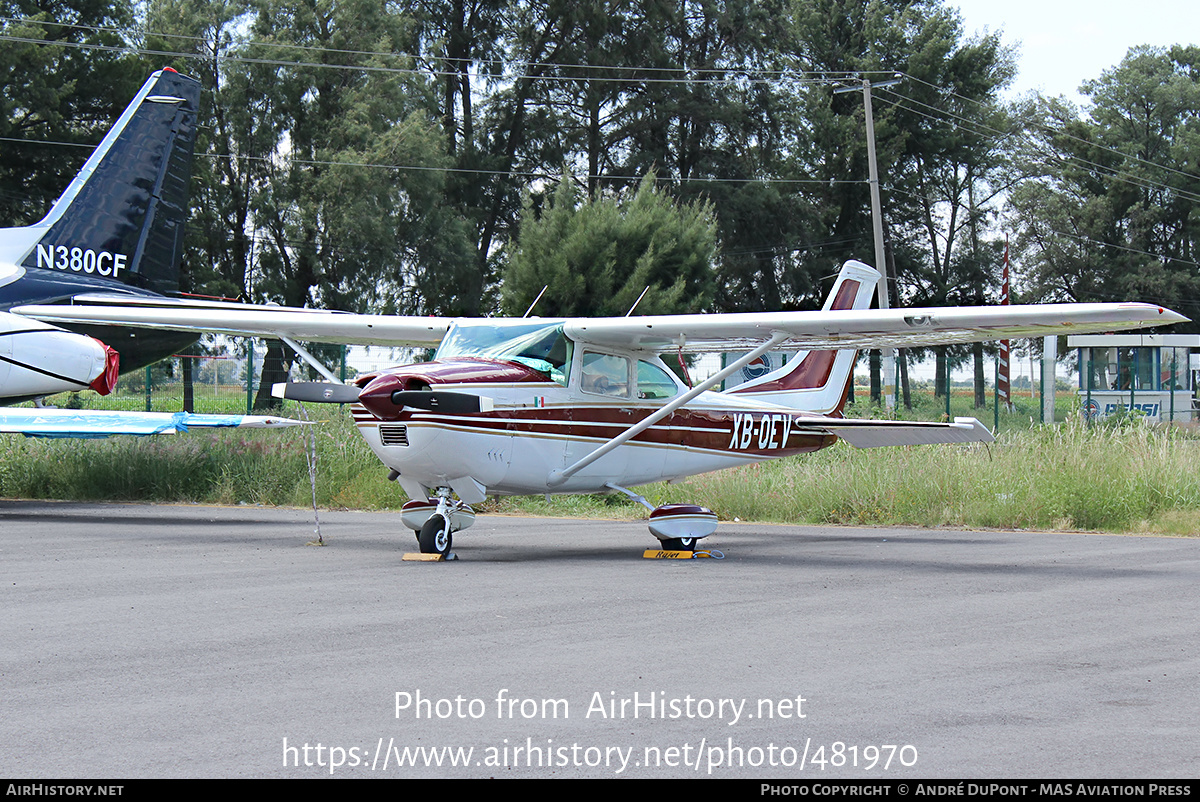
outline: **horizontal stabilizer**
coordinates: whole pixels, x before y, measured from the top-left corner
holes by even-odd
[[[953,423],[896,421],[861,419],[814,419],[811,423],[805,419],[797,420],[796,426],[822,430],[830,433],[858,448],[869,448],[891,446],[951,443],[994,442],[994,438],[988,429],[976,418],[956,417]]]

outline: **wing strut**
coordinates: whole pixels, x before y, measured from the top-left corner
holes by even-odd
[[[288,337],[279,337],[284,342],[291,348],[306,362],[332,383],[340,385],[344,384],[325,367],[318,359],[292,339]]]
[[[564,483],[568,478],[685,405],[702,393],[709,390],[740,369],[788,338],[789,334],[783,331],[775,331],[768,340],[705,381],[700,383],[687,393],[675,399],[635,425],[603,444],[573,464],[563,469],[552,471],[549,475],[547,484],[551,487],[556,487]]]

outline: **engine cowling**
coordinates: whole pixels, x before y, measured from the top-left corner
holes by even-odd
[[[116,384],[119,366],[119,357],[116,351],[92,337],[67,331],[49,324],[6,313],[0,313],[0,395],[11,398],[33,397],[89,388],[103,395],[110,393]]]
[[[368,382],[359,393],[359,402],[378,419],[390,421],[399,419],[405,407],[393,403],[392,396],[396,391],[428,389],[429,385],[413,377],[392,373],[388,373],[376,377]]]
[[[547,380],[544,375],[522,364],[476,359],[457,359],[443,362],[424,363],[397,368],[381,374],[363,378],[358,400],[377,419],[391,421],[400,419],[407,409],[443,411],[449,414],[467,414],[490,411],[491,399],[473,392],[470,385],[489,384],[512,384]]]

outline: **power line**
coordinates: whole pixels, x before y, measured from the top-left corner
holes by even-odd
[[[1121,158],[1174,173],[1190,179],[1196,179],[1195,175],[1171,167],[1146,160],[1118,149],[1072,135],[1064,130],[1059,130],[1043,127],[1045,132],[1061,136],[1084,145],[1108,152]],[[924,80],[906,73],[900,73],[910,80],[924,85],[951,97],[970,103],[982,106],[983,102],[976,99],[967,97],[950,90],[944,89]]]
[[[528,79],[571,82],[581,80],[638,84],[653,83],[692,83],[706,75],[723,76],[719,81],[707,80],[703,83],[772,83],[789,79],[798,84],[825,84],[873,75],[901,75],[907,80],[927,87],[944,96],[982,107],[984,103],[901,71],[863,71],[847,72],[801,71],[786,69],[750,71],[733,67],[711,68],[656,67],[545,62],[517,62],[499,59],[471,59],[472,64],[505,68],[515,63],[523,66],[590,71],[612,71],[641,74],[634,76],[574,76],[510,74],[509,79]],[[425,76],[460,77],[461,71],[315,62],[298,62],[293,59],[267,59],[227,54],[220,57],[229,61],[271,66],[310,67]],[[215,40],[203,37],[134,30],[112,26],[94,26],[0,16],[0,22],[32,24],[126,36],[140,35],[202,43],[215,49],[221,47]],[[908,107],[909,111],[933,120],[943,117],[976,134],[1000,137],[1020,136],[1014,132],[1001,130],[923,102],[890,87],[879,89],[911,104],[922,106],[940,117]],[[208,61],[209,55],[146,48],[44,40],[0,34],[0,40],[184,58]],[[250,40],[239,46],[352,56],[389,56],[416,61],[419,57],[408,54],[265,42]],[[1145,188],[1156,188],[1177,193],[1189,200],[1200,201],[1200,195],[1143,177],[1111,171],[1111,177]],[[1068,134],[1064,130],[1063,137],[1115,154],[1121,158],[1194,179],[1189,173],[1159,164]],[[1103,172],[1103,166],[1076,156],[1065,157]],[[676,73],[676,77],[649,78],[647,72],[659,75]]]
[[[776,70],[748,70],[732,66],[719,68],[645,67],[516,61],[497,59],[471,59],[472,67],[497,67],[511,79],[602,81],[629,84],[662,83],[771,83],[790,82],[794,85],[819,85],[870,75],[902,75],[907,81],[933,89],[940,95],[984,108],[984,102],[935,85],[909,73],[890,71],[843,72]],[[895,87],[879,88],[894,97],[893,106],[935,122],[952,124],[977,135],[1003,138],[1020,137],[1039,150],[1032,135],[1001,129],[912,97]],[[289,158],[289,164],[423,171],[547,180],[556,177],[543,171],[493,170],[471,168]],[[219,57],[230,62],[306,68],[320,68],[428,76],[461,76],[458,70],[315,62],[241,56],[227,52]],[[1095,175],[1145,189],[1164,191],[1191,202],[1200,201],[1200,194],[1071,155],[1041,153],[1043,158],[1076,164]],[[50,26],[130,37],[136,35],[200,43],[218,52],[222,46],[210,38],[7,17],[0,17],[2,23]],[[56,41],[0,34],[0,40],[95,50],[209,60],[211,55],[152,49],[128,45]],[[389,56],[410,61],[421,60],[417,56],[401,53],[388,53],[247,40],[238,47],[282,51],[357,57]],[[761,178],[720,178],[684,179],[658,176],[659,183],[702,183],[723,184],[756,183],[790,185],[867,183],[863,180],[843,179]],[[1066,139],[1116,155],[1124,161],[1141,164],[1194,180],[1196,176],[1070,134],[1049,130]],[[515,66],[527,73],[531,67],[583,71],[585,75],[528,75],[512,70]],[[3,137],[0,141],[79,147],[89,147],[75,143],[43,141]],[[587,177],[617,181],[637,181],[642,177],[603,174]],[[270,162],[272,158],[202,154],[212,158],[253,159]],[[619,73],[615,75],[591,75],[595,72]],[[889,191],[910,194],[892,186]],[[1192,265],[1188,260],[1173,260]]]
[[[526,72],[509,72],[506,78],[569,82],[579,81],[639,84],[654,83],[772,83],[787,79],[797,83],[824,83],[831,79],[846,79],[867,75],[891,75],[892,71],[800,71],[792,69],[748,69],[732,65],[721,67],[639,66],[607,64],[602,65],[531,60],[471,58],[469,63],[483,67],[522,67]],[[82,49],[129,53],[208,61],[221,46],[218,42],[204,37],[6,17],[0,17],[0,22],[36,24],[120,35],[126,38],[127,44],[119,45],[41,39],[0,34],[0,40]],[[396,67],[348,63],[305,62],[290,58],[270,58],[246,56],[227,51],[218,58],[229,62],[305,68],[314,68],[443,77],[462,77],[462,71],[432,68]],[[413,61],[462,61],[454,58],[430,58],[407,53],[343,49],[321,46],[248,40],[237,45],[239,49],[261,49],[345,56],[388,57]],[[199,43],[212,48],[214,53],[197,53],[152,49],[129,43],[133,36],[173,39]],[[627,73],[623,76],[595,75],[528,75],[529,68]]]
[[[1189,266],[1200,268],[1200,262],[1169,256],[1159,253],[1154,253],[1131,247],[1094,239],[1087,236],[1063,232],[1047,228],[1046,232],[1062,237],[1076,240],[1091,245],[1118,250],[1152,258],[1156,260],[1165,262],[1169,261]]]
[[[937,108],[903,95],[893,88],[880,90],[896,95],[898,99],[896,106],[922,117],[937,121],[941,118],[914,108],[901,106],[899,100],[915,104],[942,114],[951,119],[954,124],[974,134],[1001,137],[1020,137],[1048,163],[1052,160],[1078,164],[1097,177],[1105,177],[1145,189],[1154,189],[1164,191],[1193,202],[1200,202],[1200,193],[1193,192],[1142,176],[1137,176],[1117,168],[1105,166],[1076,155],[1048,153],[1027,134],[997,129],[979,122]],[[1128,159],[1196,180],[1197,177],[1171,167],[1149,162],[1129,155]],[[1125,154],[1117,149],[1094,145],[1098,148],[1124,158]],[[1086,141],[1063,133],[1067,138],[1086,143]]]

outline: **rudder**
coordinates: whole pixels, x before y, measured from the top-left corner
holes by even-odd
[[[162,294],[178,291],[185,222],[188,214],[188,190],[195,142],[200,83],[167,68],[153,73],[43,220],[20,231],[27,249],[16,261],[27,270],[65,271],[84,278],[104,280],[92,285],[104,287],[104,281],[117,281]]]

